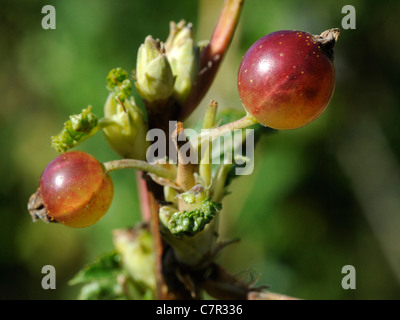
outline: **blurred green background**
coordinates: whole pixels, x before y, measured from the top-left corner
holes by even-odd
[[[268,1],[264,0],[246,0],[237,33],[212,89],[190,120],[199,117],[209,99],[216,99],[221,107],[241,108],[236,88],[236,74],[242,55],[253,42],[267,33],[282,29],[297,29],[316,34],[333,27],[341,27],[343,5],[353,5],[356,10],[356,30],[343,30],[334,51],[337,81],[335,94],[327,110],[317,121],[301,129],[280,132],[264,137],[257,145],[254,174],[235,180],[231,187],[232,194],[224,199],[222,239],[241,238],[241,242],[226,249],[218,260],[234,274],[252,270],[259,275],[258,283],[270,285],[272,291],[307,299],[400,299],[400,89],[400,41],[396,33],[400,28],[400,1],[374,1],[332,0],[327,1],[295,0]],[[67,282],[81,267],[112,247],[111,230],[131,226],[140,220],[134,171],[114,172],[115,196],[110,212],[96,225],[82,230],[31,222],[26,208],[27,200],[37,187],[41,171],[57,154],[50,146],[50,137],[59,132],[68,116],[91,104],[94,112],[100,115],[107,95],[104,79],[111,68],[118,66],[131,71],[135,66],[137,49],[147,35],[166,40],[170,20],[184,19],[193,22],[197,40],[208,39],[224,1],[104,0],[70,1],[3,0],[0,5],[0,141],[2,149],[0,159],[0,299],[75,299],[79,288],[68,286]],[[105,161],[117,158],[107,145],[102,135],[98,134],[78,147]],[[42,266],[52,264],[57,270],[57,290],[41,289]],[[56,7],[56,30],[43,30],[41,8],[48,3]],[[341,286],[343,265],[353,265],[356,270],[356,290],[344,290]]]

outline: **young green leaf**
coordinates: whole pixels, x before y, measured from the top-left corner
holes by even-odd
[[[116,277],[108,278],[95,281],[86,284],[82,287],[78,297],[79,300],[123,300],[127,298],[124,293],[124,289],[122,285],[117,281]]]
[[[51,137],[52,143],[52,147],[61,153],[66,151],[74,147],[83,141],[95,134],[100,129],[99,120],[97,116],[91,112],[91,106],[87,106],[89,107],[85,109],[84,108],[80,114],[71,115],[69,120],[64,123],[64,127],[61,132],[57,135]]]
[[[87,265],[74,276],[69,282],[70,285],[74,285],[88,283],[97,280],[114,277],[123,271],[120,264],[120,256],[116,251],[112,251],[101,256],[93,262]]]

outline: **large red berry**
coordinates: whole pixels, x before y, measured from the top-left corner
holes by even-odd
[[[277,31],[263,37],[254,43],[243,57],[238,73],[238,88],[240,98],[245,109],[263,125],[276,129],[292,129],[302,127],[317,118],[326,108],[333,94],[335,83],[335,72],[333,64],[333,55],[332,48],[339,34],[339,29],[331,29],[318,36],[314,36],[308,33],[299,31]]]
[[[49,163],[43,172],[40,179],[39,193],[45,208],[48,218],[52,221],[59,222],[68,226],[77,228],[89,226],[98,221],[107,211],[111,204],[113,196],[113,184],[111,178],[105,171],[103,164],[89,154],[81,151],[73,151],[62,154]]]

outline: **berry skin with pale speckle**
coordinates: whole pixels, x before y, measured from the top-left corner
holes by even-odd
[[[74,151],[61,154],[47,165],[40,178],[39,193],[44,205],[49,221],[58,222],[71,227],[80,228],[86,227],[95,223],[106,213],[110,206],[113,198],[113,184],[111,178],[105,171],[103,164],[89,154],[81,151]]]
[[[335,71],[332,58],[318,38],[306,32],[285,30],[274,32],[263,37],[254,43],[245,54],[239,68],[237,81],[240,99],[245,109],[262,124],[275,129],[293,129],[301,127],[318,118],[326,108],[333,94],[335,85]]]

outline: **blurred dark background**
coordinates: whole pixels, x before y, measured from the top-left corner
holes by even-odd
[[[267,33],[282,29],[297,29],[316,34],[333,27],[341,27],[344,5],[353,5],[356,10],[356,29],[343,30],[334,51],[337,81],[335,94],[327,110],[318,120],[303,128],[263,137],[257,146],[254,173],[234,181],[231,187],[232,194],[224,199],[222,239],[241,238],[241,242],[226,249],[218,261],[235,274],[250,270],[259,276],[258,284],[269,284],[272,291],[307,299],[400,299],[400,93],[398,89],[400,76],[400,41],[396,33],[400,28],[400,1],[376,1],[246,0],[237,33],[211,91],[190,120],[200,116],[208,99],[216,99],[221,107],[241,108],[236,88],[236,74],[242,55],[253,42]],[[140,220],[134,171],[112,173],[115,185],[115,197],[109,213],[96,225],[82,230],[31,222],[26,208],[27,200],[37,187],[41,171],[57,154],[50,146],[50,137],[59,132],[68,116],[89,105],[100,116],[107,94],[105,78],[109,70],[118,66],[131,71],[135,66],[137,49],[147,35],[166,40],[170,21],[183,19],[193,22],[197,40],[208,39],[224,1],[104,0],[70,1],[3,0],[0,5],[0,178],[0,299],[75,299],[79,288],[68,286],[67,282],[81,267],[112,247],[111,230],[131,226]],[[98,134],[78,147],[105,161],[117,158],[107,145],[102,135]],[[42,266],[52,264],[57,270],[57,290],[46,290],[41,288]],[[56,30],[42,30],[42,7],[49,4],[56,8]],[[341,285],[344,265],[354,265],[356,272],[356,290],[344,290]]]

